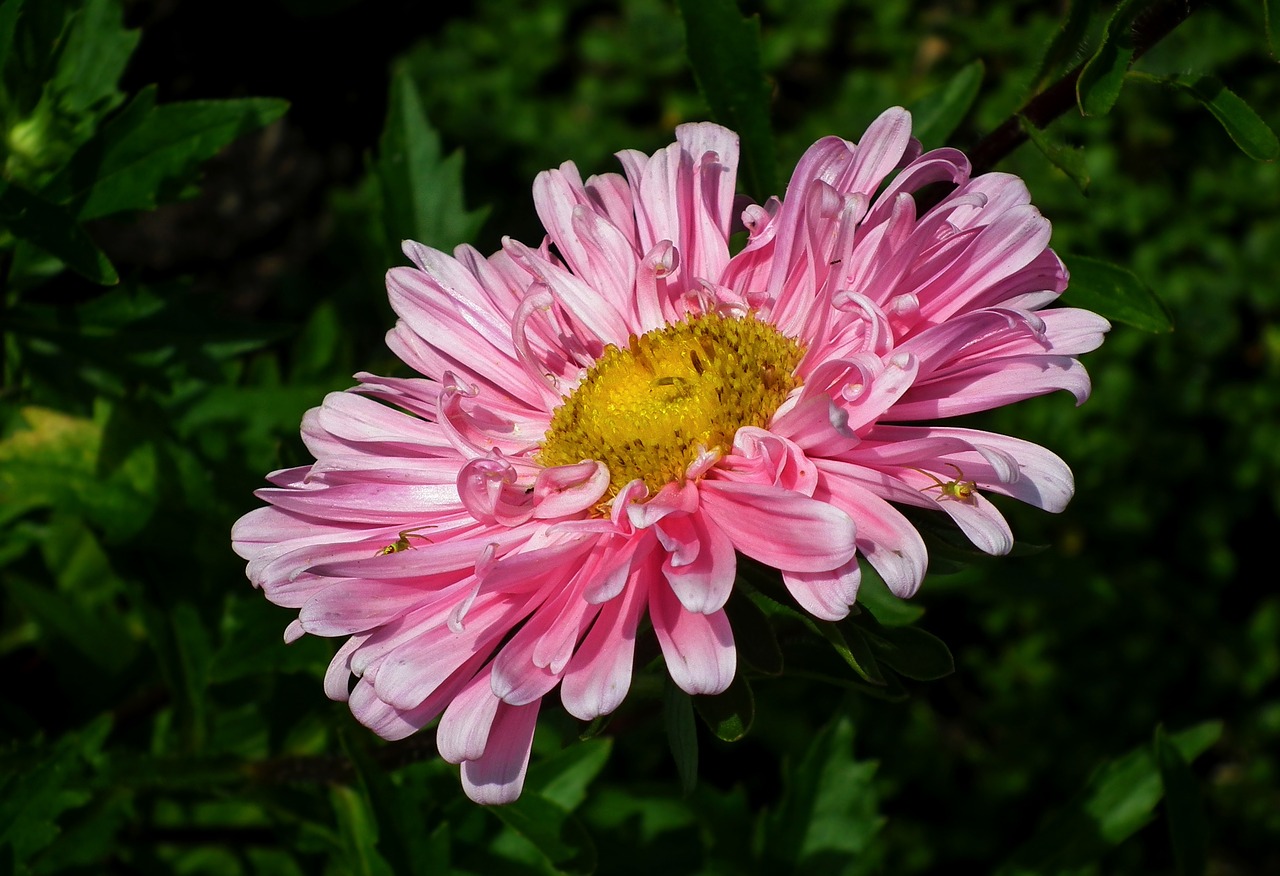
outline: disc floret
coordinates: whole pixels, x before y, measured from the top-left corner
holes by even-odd
[[[611,474],[610,497],[635,478],[642,479],[653,493],[668,483],[681,481],[702,450],[728,450],[739,427],[764,427],[800,380],[794,373],[805,349],[795,340],[785,337],[773,326],[750,315],[740,318],[706,313],[629,339],[627,347],[608,346],[574,391],[554,413],[538,459],[545,466],[568,465],[591,459],[607,465]]]

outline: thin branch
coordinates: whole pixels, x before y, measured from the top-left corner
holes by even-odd
[[[975,175],[988,171],[1028,139],[1020,125],[1017,117],[1022,116],[1036,127],[1042,129],[1076,105],[1076,86],[1084,63],[1069,72],[1061,79],[1037,95],[985,137],[969,152]],[[1172,0],[1154,4],[1134,21],[1132,28],[1133,57],[1135,61],[1175,29],[1203,4],[1203,0]]]

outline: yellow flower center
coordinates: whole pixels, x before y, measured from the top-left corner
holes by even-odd
[[[608,466],[611,477],[609,497],[638,477],[655,493],[668,483],[681,481],[701,450],[728,450],[739,427],[765,426],[791,390],[801,382],[793,373],[803,354],[803,346],[750,315],[740,319],[708,313],[631,338],[626,348],[608,346],[577,388],[554,413],[538,458],[547,467],[595,460]]]

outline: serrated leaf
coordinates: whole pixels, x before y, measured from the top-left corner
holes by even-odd
[[[1085,116],[1104,115],[1113,107],[1123,87],[1126,73],[1133,61],[1134,51],[1132,24],[1145,5],[1140,0],[1125,0],[1117,8],[1105,27],[1100,44],[1081,70],[1076,86],[1077,104]]]
[[[1165,809],[1174,856],[1180,876],[1203,876],[1208,867],[1208,825],[1198,783],[1186,760],[1161,726],[1156,731],[1153,745],[1165,799]]]
[[[1016,874],[1054,872],[1070,869],[1096,859],[1108,847],[1120,843],[1149,822],[1162,794],[1160,774],[1149,746],[1144,745],[1105,764],[1094,773],[1076,800],[1047,822],[998,872],[1002,876]],[[1221,722],[1206,722],[1167,737],[1169,742],[1185,760],[1191,761],[1216,741],[1221,732]]]
[[[1020,127],[1027,137],[1046,158],[1075,184],[1082,194],[1086,192],[1090,182],[1090,178],[1082,149],[1059,145],[1043,131],[1019,114],[1018,119]]]
[[[985,70],[983,62],[977,59],[961,68],[947,83],[914,102],[908,108],[912,115],[912,134],[922,142],[925,151],[944,145],[968,113],[981,87]]]
[[[123,96],[117,89],[116,85],[141,37],[141,30],[128,30],[123,27],[123,12],[118,0],[88,0],[75,16],[58,61],[57,70],[50,86],[61,111],[71,116],[92,115],[96,117],[118,105]]]
[[[102,285],[112,285],[119,282],[119,277],[106,255],[96,246],[69,210],[17,185],[0,180],[0,225],[8,228],[15,237],[24,240],[66,264],[71,269],[85,278]]]
[[[1149,332],[1166,332],[1174,330],[1171,316],[1161,301],[1136,275],[1122,267],[1100,260],[1082,256],[1071,256],[1064,259],[1070,274],[1070,281],[1063,299],[1065,303],[1091,310],[1113,321],[1121,322]]]
[[[763,822],[765,863],[782,872],[812,873],[835,872],[852,857],[865,853],[884,822],[878,811],[878,799],[872,780],[876,764],[856,761],[853,755],[853,724],[848,718],[842,716],[826,726],[815,737],[800,762],[786,771],[784,792],[777,810],[767,814]]]
[[[663,713],[665,729],[680,780],[683,794],[687,795],[692,792],[697,783],[698,745],[691,697],[668,679],[664,687]]]
[[[533,844],[545,858],[561,872],[569,874],[590,874],[595,870],[597,854],[589,834],[578,820],[562,807],[536,793],[526,791],[515,801],[505,805],[488,807],[488,811]]]
[[[1041,57],[1036,74],[1033,78],[1033,92],[1039,92],[1048,82],[1078,50],[1085,38],[1090,21],[1098,5],[1097,0],[1070,0],[1066,17]]]
[[[1240,97],[1228,89],[1220,79],[1211,75],[1177,77],[1164,81],[1190,94],[1215,117],[1242,152],[1257,161],[1272,161],[1280,156],[1280,140],[1263,119]]]
[[[384,224],[389,244],[398,255],[401,240],[408,238],[445,251],[474,237],[487,215],[488,210],[468,211],[465,207],[462,178],[463,158],[461,151],[443,157],[439,137],[428,121],[417,89],[409,73],[402,68],[393,76],[390,92],[388,116],[374,169],[381,191]]]
[[[754,719],[754,697],[749,683],[739,672],[725,691],[716,695],[699,696],[693,699],[693,705],[701,718],[718,738],[727,742],[734,742],[743,738],[749,731]]]
[[[75,153],[66,167],[42,190],[45,196],[60,203],[69,204],[81,221],[130,210],[151,209],[182,194],[200,164],[242,135],[276,120],[289,108],[286,101],[267,98],[185,102],[156,106],[154,85],[140,91],[128,105]]]
[[[733,0],[680,0],[679,6],[685,23],[686,52],[699,87],[715,119],[738,133],[741,141],[741,179],[750,195],[761,201],[776,192],[776,162],[770,118],[767,82],[761,65],[759,19],[755,16],[744,18]]]

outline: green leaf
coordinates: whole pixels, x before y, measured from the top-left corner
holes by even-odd
[[[78,223],[70,211],[16,185],[0,180],[0,226],[7,226],[14,236],[26,241],[63,262],[75,272],[96,283],[110,285],[118,283],[119,277],[105,254],[101,252]]]
[[[903,676],[918,681],[930,681],[942,678],[954,672],[954,660],[945,643],[935,636],[915,626],[884,627],[868,612],[864,612],[840,622],[845,631],[856,630],[866,636],[875,658]]]
[[[1038,128],[1023,116],[1019,115],[1018,120],[1022,130],[1036,147],[1053,165],[1066,174],[1082,193],[1086,193],[1090,180],[1082,149],[1064,146],[1055,143],[1045,132]]]
[[[764,675],[777,676],[783,672],[783,660],[774,630],[765,614],[740,587],[735,587],[725,608],[732,628],[739,657],[753,669]]]
[[[681,783],[682,792],[687,796],[697,785],[698,744],[691,697],[668,678],[664,687],[663,713],[665,729]]]
[[[925,614],[925,609],[907,599],[902,598],[892,593],[874,568],[864,563],[861,570],[862,578],[857,597],[858,605],[868,608],[878,621],[885,626],[904,626],[915,622]]]
[[[23,6],[23,0],[3,0],[0,4],[0,76],[2,76],[12,48],[18,20]]]
[[[749,194],[760,200],[776,193],[776,161],[769,111],[769,92],[760,57],[760,24],[757,16],[743,18],[734,0],[680,0],[679,6],[685,23],[686,51],[698,85],[715,119],[738,133],[741,143],[742,179]]]
[[[75,153],[68,165],[45,188],[43,194],[53,200],[70,204],[81,221],[129,210],[151,209],[161,202],[177,198],[189,184],[199,164],[242,135],[276,120],[287,110],[288,103],[279,99],[257,98],[216,101],[194,101],[156,106],[155,101],[156,88],[151,86],[140,91],[128,105]]]
[[[1180,876],[1203,876],[1208,867],[1208,826],[1198,783],[1186,760],[1161,726],[1157,727],[1153,744],[1165,798],[1165,808],[1177,869]]]
[[[474,237],[487,215],[487,210],[469,211],[465,208],[462,179],[463,157],[460,151],[443,157],[439,137],[428,121],[418,91],[410,74],[402,67],[392,78],[387,122],[380,142],[379,155],[373,170],[379,182],[383,206],[383,220],[388,241],[398,255],[400,241],[409,238],[436,248],[447,250]]]
[[[66,39],[51,86],[61,111],[71,116],[91,115],[96,118],[118,105],[123,96],[115,87],[141,37],[141,30],[128,30],[123,27],[123,12],[118,0],[88,0],[75,17]]]
[[[591,740],[571,745],[552,757],[543,759],[528,769],[524,788],[535,792],[570,812],[574,811],[585,799],[588,786],[598,775],[607,763],[612,749],[612,739],[605,738]]]
[[[965,118],[978,94],[984,77],[984,63],[980,60],[976,60],[961,68],[946,84],[917,100],[908,107],[913,119],[912,132],[921,142],[925,150],[941,147]]]
[[[350,757],[377,828],[377,852],[386,862],[390,871],[396,874],[423,874],[448,872],[449,860],[439,858],[443,850],[422,828],[425,814],[411,795],[403,792],[373,759],[364,745],[364,739],[344,732],[341,736],[343,748]]]
[[[702,719],[716,736],[725,742],[734,742],[743,738],[751,727],[754,717],[754,698],[750,685],[739,672],[725,691],[717,695],[700,696],[693,698],[693,704]]]
[[[1083,115],[1106,115],[1114,105],[1123,87],[1126,72],[1133,61],[1134,49],[1132,34],[1132,24],[1137,15],[1143,10],[1144,4],[1141,0],[1125,0],[1117,8],[1105,28],[1100,44],[1081,70],[1076,86],[1077,102]]]
[[[591,874],[596,868],[596,850],[587,831],[573,815],[562,807],[540,795],[526,790],[516,801],[505,805],[488,807],[488,811],[533,844],[545,858],[561,872],[569,874]]]
[[[876,769],[875,763],[857,762],[853,756],[853,724],[848,718],[842,716],[823,728],[813,740],[800,762],[785,772],[785,789],[777,810],[767,814],[763,821],[765,864],[784,872],[827,873],[841,872],[850,859],[867,853],[884,822],[878,811],[878,799],[872,779]]]
[[[108,468],[103,466],[105,426],[111,415],[110,407],[100,404],[93,419],[75,417],[37,406],[20,409],[23,426],[0,441],[0,520],[10,519],[33,508],[50,507],[85,518],[105,532],[109,540],[121,540],[143,529],[156,505],[157,462],[154,444],[142,443],[130,449],[127,455]]]
[[[356,789],[336,785],[330,791],[330,799],[338,824],[342,851],[346,859],[342,871],[356,876],[394,876],[394,870],[378,851],[379,824],[367,801]]]
[[[1041,91],[1077,53],[1086,36],[1089,24],[1098,5],[1098,0],[1069,0],[1067,15],[1062,25],[1055,33],[1045,52],[1042,54],[1036,75],[1032,78],[1032,94]]]
[[[1109,847],[1119,844],[1149,822],[1162,794],[1161,777],[1150,747],[1145,745],[1107,763],[1094,773],[1077,799],[1043,826],[998,872],[1003,875],[1057,872],[1079,866],[1095,859]],[[1221,732],[1221,722],[1206,722],[1168,737],[1168,741],[1185,760],[1191,761],[1216,741]]]
[[[1156,296],[1136,275],[1124,268],[1101,260],[1080,256],[1071,256],[1064,259],[1070,274],[1070,281],[1064,296],[1065,303],[1091,310],[1113,321],[1121,322],[1149,332],[1168,332],[1174,330],[1170,313]]]
[[[85,774],[97,758],[111,726],[110,717],[103,715],[78,732],[67,734],[54,743],[19,747],[5,752],[0,758],[0,849],[9,845],[17,862],[25,861],[54,841],[61,831],[58,821],[64,812],[84,805],[90,800],[89,783]]]
[[[1265,121],[1241,98],[1229,89],[1216,76],[1208,75],[1162,78],[1134,75],[1136,80],[1170,86],[1189,94],[1211,113],[1242,152],[1257,161],[1272,161],[1280,156],[1280,140]]]
[[[832,646],[835,651],[858,675],[871,684],[883,685],[887,682],[880,670],[871,646],[859,628],[848,620],[836,623],[814,620],[813,625]]]

